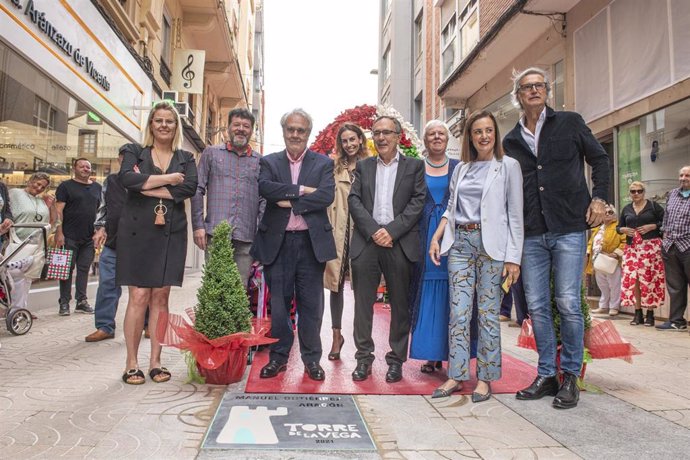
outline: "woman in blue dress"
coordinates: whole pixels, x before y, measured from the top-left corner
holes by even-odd
[[[419,230],[423,255],[419,262],[415,264],[411,284],[411,305],[412,337],[410,351],[410,357],[414,359],[427,360],[421,367],[421,373],[431,373],[441,368],[442,362],[448,359],[448,329],[449,315],[447,258],[443,257],[441,265],[437,266],[431,262],[428,251],[431,238],[440,221],[449,199],[449,179],[458,160],[448,158],[446,153],[450,132],[444,122],[437,120],[431,120],[426,124],[423,137],[427,155],[425,159],[427,190],[427,196]]]

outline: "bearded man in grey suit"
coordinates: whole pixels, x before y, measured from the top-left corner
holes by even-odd
[[[355,355],[358,364],[352,375],[354,382],[368,379],[374,359],[374,344],[372,336],[373,307],[380,278],[383,272],[390,299],[391,315],[389,342],[391,350],[385,355],[389,368],[385,378],[388,383],[400,381],[402,377],[402,364],[407,358],[410,323],[408,305],[408,293],[412,263],[418,260],[421,253],[418,223],[422,213],[426,195],[425,170],[423,161],[403,156],[397,148],[402,135],[402,127],[398,120],[392,117],[382,116],[373,123],[372,132],[378,155],[357,162],[355,177],[348,200],[350,213],[354,222],[354,229],[350,248],[353,286],[355,294],[354,338],[357,351]]]

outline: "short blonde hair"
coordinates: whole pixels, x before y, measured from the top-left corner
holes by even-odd
[[[634,186],[640,187],[643,191],[646,191],[646,187],[644,183],[640,181],[633,181],[629,186],[629,190]]]
[[[164,101],[157,102],[150,111],[147,121],[144,135],[143,146],[146,147],[152,146],[154,142],[153,132],[151,126],[155,113],[159,110],[166,110],[172,113],[176,121],[175,129],[175,133],[172,144],[172,149],[175,150],[181,149],[182,145],[182,130],[181,119],[173,103],[167,100],[162,100]]]

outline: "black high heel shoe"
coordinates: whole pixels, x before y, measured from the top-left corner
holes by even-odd
[[[434,371],[442,368],[442,361],[428,361],[421,365],[420,372],[429,374],[434,372]]]
[[[331,360],[340,360],[340,352],[342,349],[345,341],[344,337],[341,336],[341,340],[340,345],[337,352],[332,352],[328,354],[328,359]]]

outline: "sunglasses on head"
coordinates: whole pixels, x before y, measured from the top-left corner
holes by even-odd
[[[642,189],[636,189],[634,190],[630,190],[629,193],[632,194],[640,194],[644,193],[644,190]]]

